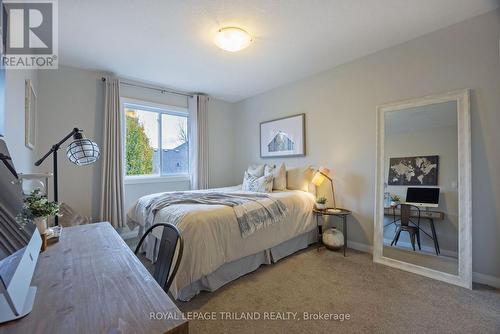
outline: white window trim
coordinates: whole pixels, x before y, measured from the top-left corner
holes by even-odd
[[[167,183],[186,182],[190,182],[190,174],[173,174],[171,175],[160,176],[158,175],[142,175],[126,176],[124,180],[124,184],[134,184],[157,183]]]
[[[120,107],[122,115],[125,115],[125,105],[136,106],[147,111],[157,112],[163,114],[182,116],[187,117],[188,125],[188,132],[190,128],[189,123],[189,115],[188,108],[163,104],[125,97],[120,97]],[[191,180],[191,175],[188,173],[184,173],[180,174],[175,174],[163,175],[159,174],[145,175],[136,175],[124,176],[124,184],[139,184],[163,182],[183,182]],[[123,156],[126,157],[126,126],[125,117],[122,117],[122,130]],[[123,161],[123,169],[125,172],[126,165],[125,157]]]

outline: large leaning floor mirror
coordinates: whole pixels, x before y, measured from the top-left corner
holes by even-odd
[[[458,91],[389,104],[378,107],[377,114],[377,174],[374,245],[374,261],[468,288],[472,286],[471,245],[471,164],[469,90]]]

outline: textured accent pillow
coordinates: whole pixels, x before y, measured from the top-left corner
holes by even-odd
[[[311,183],[314,173],[314,169],[310,167],[304,168],[295,168],[287,170],[287,189],[294,190],[300,190],[312,193],[315,193],[315,187]]]
[[[245,173],[242,186],[242,190],[245,191],[258,192],[262,192],[266,193],[268,192],[272,192],[273,183],[273,179],[272,175],[267,175],[258,177],[251,175],[247,172]]]
[[[253,176],[260,177],[264,175],[264,173],[265,165],[252,165],[247,168],[248,175],[249,174]]]
[[[286,173],[286,167],[284,163],[281,163],[278,168],[274,165],[265,165],[265,168],[264,175],[273,175],[273,190],[279,190],[281,191],[286,190],[287,186]]]

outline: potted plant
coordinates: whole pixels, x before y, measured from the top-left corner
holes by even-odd
[[[52,216],[59,215],[59,209],[60,205],[57,203],[48,201],[46,196],[41,194],[39,189],[35,189],[31,194],[26,197],[24,201],[23,214],[23,221],[32,221],[36,225],[38,230],[39,230],[40,234],[45,234],[47,227],[47,217]]]
[[[322,210],[326,209],[326,204],[327,200],[326,197],[322,196],[316,199],[316,208],[320,210]]]
[[[401,199],[399,195],[393,194],[391,194],[391,201],[390,205],[393,207],[397,206],[400,202]]]

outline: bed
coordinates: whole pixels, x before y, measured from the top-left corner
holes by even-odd
[[[287,190],[268,193],[270,197],[278,200],[287,207],[286,219],[256,231],[243,238],[233,208],[224,205],[180,204],[159,210],[154,216],[153,222],[147,223],[146,208],[153,200],[164,193],[147,195],[139,199],[127,213],[129,228],[140,226],[140,234],[152,223],[169,222],[173,214],[183,216],[176,224],[184,237],[184,249],[183,256],[179,269],[170,289],[172,296],[180,301],[188,301],[202,291],[213,291],[239,277],[257,269],[260,265],[273,263],[315,242],[317,237],[316,226],[312,213],[314,202],[314,195],[308,191],[298,190]],[[148,238],[143,249],[148,259],[154,261],[158,253],[158,248],[161,231],[157,231]],[[235,186],[194,192],[241,193],[241,186]]]

